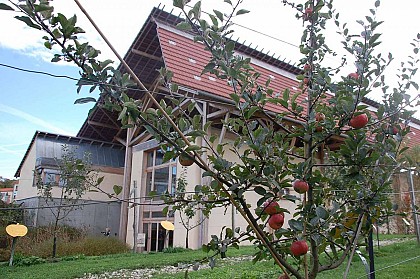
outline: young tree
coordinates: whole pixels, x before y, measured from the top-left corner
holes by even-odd
[[[297,4],[284,0],[284,4],[294,10],[304,26],[300,48],[302,73],[296,77],[300,82],[299,92],[293,94],[288,88],[277,95],[270,86],[270,80],[262,80],[249,59],[235,54],[235,42],[228,39],[232,18],[248,12],[240,8],[241,1],[224,0],[233,7],[228,14],[215,10],[206,21],[201,11],[201,1],[196,2],[188,11],[187,0],[174,0],[174,6],[182,10],[186,20],[177,27],[195,33],[194,40],[201,43],[212,56],[202,73],[209,73],[231,85],[231,96],[239,115],[222,123],[237,138],[230,146],[215,142],[215,138],[207,132],[211,123],[202,124],[200,117],[189,112],[173,115],[173,111],[183,100],[170,98],[157,102],[127,65],[121,61],[128,74],[122,74],[110,66],[110,61],[97,61],[98,51],[88,44],[79,42],[78,37],[83,30],[76,26],[76,17],[67,18],[61,14],[54,14],[48,0],[32,1],[2,9],[18,9],[27,15],[18,18],[30,26],[47,32],[45,47],[59,46],[62,52],[55,55],[53,61],[65,60],[76,63],[83,73],[78,86],[89,84],[100,88],[102,106],[121,112],[119,117],[124,127],[142,126],[161,142],[166,161],[178,157],[187,157],[200,167],[211,182],[196,187],[201,197],[201,205],[233,205],[248,223],[246,230],[234,235],[232,229],[226,229],[224,238],[213,237],[211,243],[203,248],[224,252],[228,246],[236,246],[241,240],[249,240],[259,248],[255,260],[271,257],[285,273],[282,278],[316,278],[320,272],[338,267],[350,256],[349,264],[360,239],[367,235],[372,228],[366,220],[377,219],[389,203],[386,194],[393,172],[401,164],[399,155],[404,151],[403,140],[410,130],[408,125],[412,112],[408,111],[414,101],[407,92],[412,89],[419,90],[413,78],[417,70],[419,35],[413,40],[414,53],[397,75],[399,82],[397,88],[391,88],[385,81],[384,71],[393,59],[391,53],[386,57],[376,51],[381,33],[377,32],[381,22],[375,18],[380,2],[376,1],[370,15],[359,21],[360,30],[353,34],[339,19],[339,14],[333,8],[332,1],[310,0]],[[334,23],[343,37],[342,46],[355,61],[353,73],[343,73],[343,67],[334,68],[327,66],[324,57],[334,51],[326,44],[325,29]],[[128,97],[126,89],[134,84],[130,78],[150,97],[156,109],[141,110],[141,101]],[[383,101],[375,112],[369,111],[362,101],[373,90],[383,90]],[[288,212],[280,206],[282,198],[296,202],[297,211],[289,222],[289,228],[282,228],[282,219]],[[178,91],[177,85],[171,83],[172,72],[162,68],[162,81],[171,92]],[[250,191],[260,197],[255,210],[249,208],[245,193]],[[224,155],[229,148],[238,156],[235,161],[228,161]],[[328,141],[334,138],[342,142],[337,148],[328,148]],[[285,195],[283,190],[292,188],[302,196]],[[268,110],[269,104],[281,108],[279,114]],[[297,102],[300,95],[307,97],[304,103]],[[261,125],[256,118],[264,118],[267,125]],[[208,144],[196,145],[197,139],[201,139]],[[92,98],[82,98],[79,102],[89,102]],[[323,156],[326,150],[329,157]]]
[[[67,145],[62,145],[62,155],[60,159],[55,159],[57,166],[57,173],[52,177],[47,177],[48,173],[43,174],[35,170],[37,177],[37,186],[40,196],[43,197],[47,206],[51,206],[50,210],[54,218],[53,222],[53,237],[52,258],[56,257],[57,247],[57,234],[60,221],[66,218],[71,212],[80,208],[79,201],[85,193],[94,187],[96,187],[101,183],[102,179],[97,179],[97,174],[92,170],[89,159],[89,155],[86,153],[82,159],[78,157],[74,149],[70,149]]]
[[[196,194],[189,194],[186,192],[187,190],[188,183],[185,177],[186,173],[185,167],[177,181],[176,192],[172,195],[163,195],[163,199],[165,203],[171,205],[164,208],[165,216],[170,208],[174,213],[178,212],[180,220],[182,225],[186,231],[185,242],[185,248],[189,249],[189,235],[190,231],[204,223],[209,216],[211,210],[214,205],[211,202],[211,206],[207,206],[203,207],[202,199],[203,197],[202,193],[204,189],[202,189],[199,185],[200,189],[196,189]]]

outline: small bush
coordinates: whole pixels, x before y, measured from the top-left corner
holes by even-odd
[[[0,249],[0,262],[4,261],[8,261],[10,258],[10,249]]]
[[[33,256],[25,257],[18,254],[14,257],[13,264],[15,266],[29,266],[37,264],[45,263],[46,261],[46,260],[36,256]]]
[[[72,261],[76,260],[85,259],[86,257],[85,255],[81,254],[77,255],[67,256],[65,256],[61,258],[61,261]]]
[[[123,242],[113,237],[87,237],[84,230],[63,226],[58,230],[57,245],[57,257],[74,257],[78,255],[94,256],[121,253],[129,251],[129,247]],[[39,227],[37,228],[30,228],[27,235],[18,239],[16,247],[16,253],[26,257],[34,256],[45,259],[51,257],[53,241],[53,229],[50,227]],[[0,250],[0,261],[8,261],[10,256],[10,244],[5,248]],[[8,235],[7,239],[10,243],[11,238]]]
[[[178,253],[192,250],[190,249],[189,249],[181,247],[167,247],[162,250],[163,253]]]
[[[128,252],[129,248],[127,244],[116,238],[112,237],[97,237],[93,238],[88,238],[84,239],[81,243],[81,250],[82,248],[81,254],[89,256],[95,256],[111,254],[115,254]]]

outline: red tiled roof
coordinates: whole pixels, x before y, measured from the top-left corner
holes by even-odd
[[[202,70],[207,64],[211,57],[210,53],[204,50],[204,46],[200,43],[195,42],[186,35],[182,35],[167,29],[163,26],[158,26],[157,31],[165,64],[168,69],[174,72],[173,82],[194,89],[214,94],[220,97],[230,98],[229,94],[233,93],[232,87],[228,85],[226,80],[215,79],[207,73],[201,76]],[[264,84],[267,79],[271,78],[270,88],[277,92],[281,92],[288,87],[292,94],[298,92],[299,82],[276,71],[265,68],[254,63],[252,65],[257,72],[261,73],[259,80],[260,84]],[[406,144],[411,147],[420,144],[420,130],[411,125],[411,131],[407,137]],[[286,112],[283,107],[269,103],[265,107],[272,112]],[[298,103],[302,104],[305,98],[305,94],[301,94],[297,99]]]
[[[0,192],[13,192],[13,188],[0,188]]]
[[[199,43],[193,43],[192,35],[176,30],[175,26],[184,19],[158,8],[154,8],[129,49],[124,59],[146,85],[151,85],[157,76],[159,67],[165,66],[174,72],[173,81],[179,85],[196,90],[200,93],[206,93],[211,98],[229,100],[232,89],[225,81],[211,78],[209,74],[201,75],[202,70],[210,58],[210,53],[205,51],[203,45]],[[303,71],[298,67],[275,58],[243,44],[235,43],[235,50],[247,57],[252,57],[252,62],[255,69],[262,74],[259,80],[260,84],[264,84],[267,78],[272,75],[270,86],[278,94],[288,87],[293,95],[300,83],[292,77]],[[83,125],[79,132],[78,137],[94,138],[113,142],[118,138],[125,139],[125,129],[111,128],[117,122],[117,113],[113,112],[106,117],[105,112],[100,109],[96,109]],[[420,121],[412,118],[411,132],[407,141],[409,146],[420,144]],[[274,112],[283,112],[284,108],[271,104],[267,104],[266,108]],[[373,107],[379,107],[378,103],[365,97],[363,102]],[[297,100],[301,105],[306,96],[302,93]],[[157,58],[163,57],[164,61],[148,58],[151,56]],[[137,50],[148,55],[136,54]],[[105,125],[96,125],[95,123],[105,123]],[[124,67],[119,67],[124,73]]]
[[[162,27],[158,27],[158,34],[166,67],[174,72],[173,81],[178,84],[217,95],[221,97],[230,98],[229,94],[233,93],[232,87],[227,84],[226,80],[213,79],[208,73],[201,75],[202,71],[210,59],[210,53],[206,51],[201,43],[194,43],[193,40],[187,37],[170,31]],[[257,65],[252,64],[256,71],[262,74],[259,79],[260,84],[264,84],[267,79],[271,78],[270,88],[277,92],[281,92],[288,87],[292,94],[296,92],[299,85],[297,80],[284,76],[279,73]],[[285,108],[269,103],[266,108],[274,112],[284,112]],[[300,104],[303,101],[305,96],[302,94],[297,99]]]
[[[419,128],[415,128],[420,125],[416,125],[416,127],[411,126],[410,128],[410,132],[406,137],[406,142],[407,146],[412,147],[419,145],[420,145],[420,126]]]

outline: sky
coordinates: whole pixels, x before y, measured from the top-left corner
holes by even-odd
[[[0,78],[0,177],[13,178],[36,130],[66,135],[75,136],[86,118],[89,110],[94,104],[73,105],[76,98],[88,96],[86,90],[78,97],[74,80],[18,71],[5,65],[62,76],[78,78],[78,69],[70,64],[49,63],[54,54],[42,47],[42,32],[26,27],[25,24],[13,18],[17,13],[0,10]],[[252,12],[233,19],[235,32],[233,37],[266,53],[273,54],[293,63],[299,61],[300,55],[297,46],[300,42],[302,22],[295,19],[295,12],[288,7],[284,7],[281,0],[244,0],[241,7]],[[159,5],[169,12],[173,9],[171,0],[154,1],[150,0],[79,0],[121,55],[124,55],[145,21],[152,8]],[[394,76],[400,61],[405,61],[407,56],[412,54],[412,48],[409,44],[420,30],[418,18],[419,1],[395,1],[383,0],[377,14],[377,18],[384,21],[379,30],[383,44],[379,50],[387,55],[391,51],[396,59],[393,66],[386,71],[390,76]],[[78,25],[86,31],[85,38],[93,45],[102,51],[102,59],[116,59],[97,34],[72,0],[54,0],[55,12],[60,12],[69,17],[76,14],[78,19]],[[374,0],[355,0],[351,1],[335,0],[336,8],[339,12],[343,22],[348,22],[350,27],[356,27],[355,32],[361,32],[355,21],[369,14],[369,9],[374,7]],[[202,10],[211,12],[213,8],[228,13],[228,5],[221,0],[203,0]],[[327,35],[330,39],[329,44],[340,53],[340,38],[336,33],[337,29],[333,28]],[[329,57],[326,62],[335,65],[340,62],[339,58]],[[380,94],[374,93],[370,98],[380,101]],[[353,65],[348,64],[348,72],[354,71]],[[175,8],[172,12],[177,15],[181,12]],[[9,3],[5,0],[0,0],[0,3]],[[418,75],[416,82],[420,83]],[[97,91],[92,96],[96,97]]]

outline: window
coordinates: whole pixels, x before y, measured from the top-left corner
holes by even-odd
[[[146,153],[146,195],[149,195],[150,191],[155,191],[158,196],[166,192],[172,194],[175,192],[176,182],[176,161],[172,160],[168,162],[163,162],[163,154],[162,150],[158,149]]]
[[[43,179],[44,186],[45,185],[58,186],[62,187],[64,186],[64,182],[57,170],[46,169],[48,170],[44,170]]]
[[[49,172],[45,172],[44,180],[44,184],[51,184],[55,185],[57,180],[56,174],[54,173]]]

